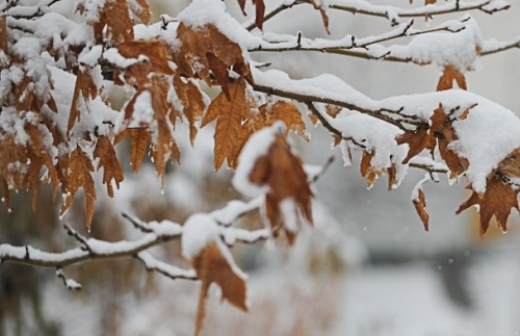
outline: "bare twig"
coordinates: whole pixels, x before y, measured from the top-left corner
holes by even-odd
[[[287,4],[283,2],[277,7],[265,15],[264,14],[263,22],[265,22],[269,20],[285,10],[293,7],[302,3],[304,1],[296,0],[291,3]],[[252,22],[247,24],[246,28],[249,32],[258,27],[254,21]]]
[[[78,283],[72,279],[66,277],[61,267],[57,267],[56,270],[56,275],[63,283],[69,290],[81,290],[82,286]]]

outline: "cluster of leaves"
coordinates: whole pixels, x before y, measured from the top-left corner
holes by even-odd
[[[175,132],[177,122],[183,121],[189,124],[189,141],[194,145],[198,130],[215,122],[214,168],[218,170],[227,162],[228,167],[236,170],[235,187],[247,195],[252,190],[261,196],[263,217],[273,237],[283,231],[290,245],[304,223],[312,224],[311,202],[313,195],[304,166],[289,144],[287,133],[292,132],[310,141],[297,101],[307,103],[312,124],[320,123],[331,132],[335,145],[342,144],[347,162],[351,160],[350,147],[363,151],[359,169],[370,186],[382,175],[389,175],[389,189],[397,187],[403,178],[402,169],[426,151],[435,162],[444,162],[451,181],[466,175],[471,162],[456,145],[460,137],[456,127],[470,119],[476,104],[448,109],[440,99],[438,107],[426,114],[410,114],[404,106],[396,110],[385,108],[373,110],[326,96],[315,80],[318,92],[304,86],[283,89],[256,84],[265,74],[254,68],[247,49],[234,34],[217,23],[214,16],[204,22],[195,17],[177,21],[163,18],[162,26],[151,25],[150,7],[146,0],[79,0],[75,11],[86,19],[81,25],[60,17],[62,29],[49,35],[36,30],[58,15],[45,18],[46,10],[39,10],[26,18],[0,14],[0,104],[0,184],[5,204],[9,207],[9,191],[27,190],[32,193],[34,207],[40,183],[51,183],[55,195],[62,191],[62,215],[69,209],[81,187],[85,193],[87,227],[92,222],[96,197],[94,171],[103,169],[103,181],[111,198],[125,176],[114,146],[128,137],[130,142],[130,163],[133,171],[137,172],[146,156],[151,159],[160,178],[164,176],[170,161],[182,162]],[[205,235],[203,246],[191,252],[189,235],[183,235],[186,253],[202,283],[196,332],[201,330],[208,288],[212,282],[221,286],[225,298],[240,309],[247,310],[245,278],[230,257],[226,242],[217,232],[218,223],[206,214],[190,217],[184,228],[193,235]],[[494,214],[504,231],[511,208],[518,208],[516,179],[520,178],[520,148],[501,159],[487,176],[485,188],[475,187],[476,180],[468,179],[473,195],[459,207],[457,214],[473,205],[480,206],[481,234],[485,233]],[[357,141],[354,135],[335,127],[345,113],[365,114],[367,128],[374,126],[376,121],[389,123],[392,148],[407,149],[403,157],[395,156],[370,140]],[[451,90],[455,84],[466,91],[467,84],[463,73],[471,68],[469,64],[453,64],[447,62],[440,64],[444,71],[437,84],[437,91]],[[103,78],[111,78],[114,85],[126,87],[131,94],[118,114],[111,108]],[[427,230],[428,224],[425,195],[419,183],[412,202]],[[266,17],[264,0],[253,0],[256,10],[255,27],[262,28]],[[320,1],[308,0],[321,14],[324,26],[328,32],[327,7]],[[220,92],[212,99],[201,89],[202,85],[219,86]],[[478,41],[470,46],[472,56],[477,57],[483,52]],[[348,47],[331,48],[342,51],[356,47],[352,36]],[[57,89],[58,84],[74,88],[65,94]],[[209,230],[195,230],[201,223],[208,223]],[[237,0],[243,12],[246,0]],[[408,28],[391,38],[406,35]],[[435,0],[426,0],[425,5],[436,4]],[[301,34],[297,38],[298,50],[301,46]],[[331,47],[315,47],[321,52]],[[410,58],[421,65],[422,60]]]

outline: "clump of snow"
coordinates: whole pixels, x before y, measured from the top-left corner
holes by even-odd
[[[201,28],[209,24],[216,26],[218,30],[228,37],[229,39],[238,44],[243,48],[247,49],[251,49],[263,44],[263,40],[259,37],[254,36],[239,24],[236,19],[226,12],[226,7],[223,2],[210,0],[193,0],[191,4],[182,11],[178,16],[179,22],[191,27],[194,29]]]
[[[388,48],[390,55],[405,59],[409,58],[418,63],[428,63],[432,62],[436,64],[440,67],[451,65],[462,71],[471,70],[478,67],[478,59],[477,48],[482,47],[482,35],[479,27],[475,19],[468,15],[461,20],[464,24],[464,29],[455,32],[449,31],[445,31],[423,34],[414,37],[408,44],[403,46],[395,45]],[[448,28],[461,28],[459,24],[448,26]]]
[[[249,178],[256,162],[259,158],[267,154],[275,138],[276,134],[283,132],[285,127],[283,122],[277,122],[270,127],[265,128],[253,134],[249,140],[248,140],[240,154],[238,161],[239,163],[232,181],[234,187],[243,194],[250,197],[256,197],[263,193],[267,192],[267,186],[261,186],[251,183]]]
[[[218,240],[219,240],[219,229],[218,225],[212,216],[202,213],[197,213],[188,218],[183,227],[183,234],[181,239],[182,253],[183,257],[189,260],[195,257],[209,244]]]

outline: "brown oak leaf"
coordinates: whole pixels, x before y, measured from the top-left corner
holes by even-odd
[[[95,99],[97,97],[99,89],[93,80],[88,69],[84,70],[79,70],[77,74],[76,80],[67,127],[67,132],[68,134],[76,122],[80,120],[81,111],[80,108],[80,104],[82,104],[86,101]]]
[[[196,124],[200,119],[206,109],[206,105],[202,94],[198,86],[193,81],[189,79],[185,81],[179,76],[174,76],[174,87],[178,97],[183,107],[182,113],[188,121],[190,129],[190,142],[193,147],[198,130]],[[171,115],[175,115],[173,111]]]
[[[198,278],[202,283],[199,298],[196,322],[196,330],[195,335],[199,335],[202,329],[205,313],[205,304],[207,297],[209,288],[212,283],[216,283],[222,290],[222,298],[227,300],[236,307],[246,312],[248,310],[246,302],[246,283],[244,279],[236,273],[216,243],[214,242],[207,245],[192,261],[193,266],[196,272]]]
[[[503,231],[507,231],[507,220],[512,208],[519,210],[517,196],[520,189],[515,190],[509,185],[505,183],[498,174],[493,174],[487,178],[487,182],[486,189],[483,195],[474,191],[468,200],[463,203],[455,213],[459,214],[473,205],[479,205],[480,223],[480,236],[482,237],[488,229],[490,220],[494,215],[497,220],[498,224]]]
[[[103,168],[103,183],[105,183],[107,187],[107,192],[109,197],[113,197],[113,193],[112,180],[114,180],[118,189],[119,189],[119,183],[123,181],[124,177],[124,174],[120,164],[117,158],[116,153],[110,140],[107,136],[103,136],[98,139],[93,155],[94,159],[99,157],[99,161],[97,169]]]
[[[238,81],[234,82],[229,85],[229,91],[231,95],[231,100],[228,100],[222,91],[211,103],[201,121],[201,127],[205,126],[217,118],[217,122],[214,137],[215,141],[214,158],[214,166],[217,171],[221,166],[226,158],[230,167],[236,166],[236,164],[238,154],[235,150],[239,138],[242,131],[249,132],[246,128],[242,127],[243,122],[247,120],[251,115],[251,110],[256,106],[246,93],[246,82],[242,77]]]
[[[284,230],[290,244],[294,243],[299,228],[304,221],[313,224],[311,206],[311,202],[313,195],[300,159],[291,152],[290,148],[285,139],[282,135],[278,134],[269,149],[267,154],[258,158],[253,167],[249,175],[249,180],[254,184],[261,186],[267,185],[270,188],[266,195],[265,204],[266,216],[275,237],[281,228]]]
[[[7,54],[7,45],[8,41],[7,30],[7,23],[6,25],[7,20],[7,16],[5,15],[0,15],[0,51],[5,52],[3,53]]]
[[[35,212],[36,209],[38,188],[41,180],[41,171],[43,167],[46,167],[47,180],[52,183],[53,190],[53,194],[56,195],[59,183],[58,176],[53,160],[52,156],[49,151],[51,149],[44,147],[42,134],[41,134],[36,125],[30,124],[26,126],[25,131],[29,136],[30,140],[26,148],[27,154],[29,161],[27,175],[26,175],[23,188],[32,192],[32,207]],[[43,124],[42,127],[46,127]]]
[[[178,67],[177,72],[190,78],[199,77],[203,79],[208,85],[212,85],[211,71],[222,88],[226,96],[230,99],[228,72],[228,68],[232,68],[237,73],[245,78],[248,82],[252,83],[253,79],[249,66],[244,59],[241,47],[222,33],[213,25],[209,24],[202,27],[192,28],[181,23],[177,29],[177,37],[181,43],[180,47],[173,53],[173,58]]]
[[[429,231],[429,215],[427,211],[426,210],[426,201],[424,192],[422,188],[420,188],[419,190],[418,188],[418,193],[417,198],[413,199],[412,201],[417,212],[423,224],[425,231]]]
[[[319,0],[309,0],[309,2],[313,5],[314,9],[319,10],[321,15],[324,26],[328,34],[330,34],[329,25],[329,18],[327,14],[326,9],[322,3],[318,3]]]
[[[137,58],[141,55],[146,56],[151,65],[150,70],[155,72],[172,75],[174,72],[168,62],[171,57],[170,56],[169,47],[164,42],[157,40],[142,40],[138,41],[130,41],[121,43],[117,45],[118,52],[126,58]]]
[[[130,135],[131,141],[130,161],[133,173],[136,173],[139,169],[144,157],[148,143],[151,137],[150,131],[146,128],[127,128],[118,134],[117,134],[114,140],[114,144],[118,143],[123,139]]]
[[[264,113],[266,117],[265,126],[270,126],[279,120],[283,121],[286,126],[287,131],[292,130],[307,141],[310,141],[310,136],[307,130],[300,111],[294,103],[283,100],[279,100],[271,104],[265,104],[259,107],[260,113]]]
[[[362,155],[360,166],[360,172],[363,177],[367,180],[368,188],[371,188],[377,179],[381,176],[386,173],[388,174],[388,190],[392,189],[396,183],[396,168],[394,163],[388,168],[381,170],[382,169],[377,169],[372,166],[371,161],[376,152],[373,150],[369,152],[365,150]]]
[[[409,151],[402,163],[407,164],[409,160],[420,153],[425,149],[428,149],[433,156],[434,149],[437,143],[435,135],[435,132],[443,127],[446,122],[447,122],[448,118],[444,111],[442,105],[439,105],[430,118],[430,124],[429,128],[419,127],[415,130],[407,131],[397,137],[396,142],[400,145],[406,143],[409,145]]]
[[[453,81],[455,81],[460,89],[467,90],[467,85],[466,80],[463,74],[455,67],[451,65],[446,65],[444,68],[443,75],[439,79],[437,87],[437,91],[449,90],[449,89],[453,88]]]
[[[89,230],[93,218],[94,208],[94,203],[96,199],[96,193],[94,180],[92,176],[94,169],[92,162],[88,155],[78,146],[71,152],[69,160],[69,173],[66,177],[66,181],[62,181],[63,201],[60,213],[63,215],[72,203],[79,188],[83,188],[85,196],[86,206],[86,225]]]

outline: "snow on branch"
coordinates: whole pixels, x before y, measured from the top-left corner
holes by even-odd
[[[64,225],[66,232],[78,242],[81,246],[59,253],[53,253],[39,250],[30,246],[15,246],[8,244],[0,244],[0,262],[10,262],[47,268],[56,268],[56,275],[66,287],[72,290],[81,290],[81,285],[71,279],[67,278],[63,272],[63,268],[70,265],[100,259],[112,259],[133,257],[142,262],[148,271],[154,271],[172,279],[198,280],[195,270],[180,268],[158,260],[146,251],[151,247],[163,244],[181,237],[184,231],[181,225],[168,221],[146,223],[123,212],[122,216],[130,221],[136,229],[144,233],[142,237],[134,241],[127,241],[109,242],[91,238],[86,238],[68,225]],[[271,237],[270,229],[261,229],[252,231],[236,228],[230,226],[235,220],[259,208],[263,199],[260,197],[247,203],[236,201],[231,202],[224,208],[210,214],[217,222],[217,233],[226,245],[231,246],[238,242],[251,244]]]
[[[490,0],[468,1],[455,0],[445,4],[430,4],[426,6],[422,6],[417,8],[405,9],[393,6],[383,5],[375,5],[363,0],[331,0],[328,7],[334,9],[346,11],[356,14],[363,14],[367,15],[387,18],[397,23],[399,18],[414,17],[428,17],[438,15],[454,13],[473,10],[477,10],[490,14],[507,9],[511,6],[505,1],[501,0]]]

